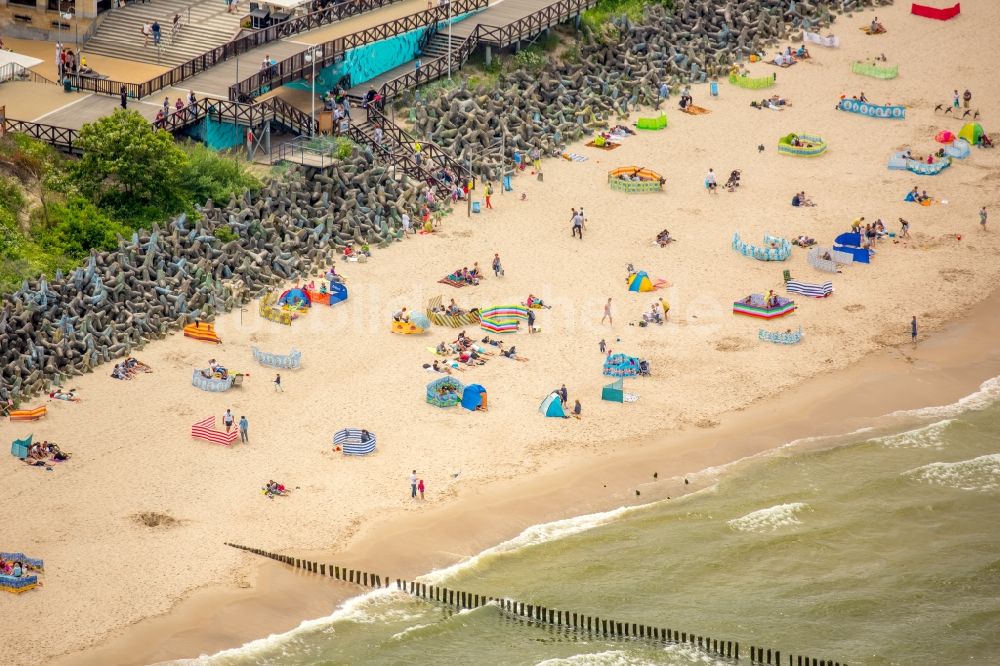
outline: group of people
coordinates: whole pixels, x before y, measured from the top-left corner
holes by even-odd
[[[550,393],[558,396],[565,411],[568,404],[568,392],[564,383],[560,389],[555,390]],[[582,412],[582,407],[580,401],[577,399],[571,412],[564,416],[564,418],[569,418],[572,416],[577,419],[581,418]]]
[[[784,51],[777,53],[771,63],[781,67],[787,67],[793,65],[800,59],[805,59],[811,57],[805,45],[800,45],[797,49],[793,50],[791,46],[786,47]]]
[[[919,191],[917,186],[914,186],[905,199],[906,200],[922,204],[933,200],[933,198],[927,194],[926,190]]]
[[[29,563],[16,559],[6,559],[0,558],[0,574],[17,578],[25,576],[31,575],[33,568]]]
[[[116,364],[111,373],[111,377],[120,380],[129,380],[133,378],[140,372],[150,373],[152,371],[151,367],[135,358],[136,357],[127,357],[126,359]]]
[[[78,58],[76,53],[72,49],[64,48],[61,42],[56,42],[56,61],[58,80],[61,82],[65,81],[69,76],[97,76],[97,73],[87,65],[86,58],[82,53]]]
[[[187,103],[179,96],[171,106],[170,97],[165,97],[162,105],[154,119],[154,123],[160,126],[164,125],[167,118],[171,113],[172,107],[174,115],[185,118],[190,111],[193,114],[197,115],[197,97],[193,90],[188,93]],[[127,92],[124,84],[120,91],[122,109],[127,107]]]
[[[47,461],[57,462],[61,462],[69,459],[72,454],[63,452],[57,444],[50,442],[45,441],[41,442],[34,442],[28,447],[27,456],[22,460],[30,466],[49,466]]]
[[[290,490],[284,485],[273,480],[269,480],[262,490],[265,495],[270,499],[272,499],[277,496],[287,496],[290,494]]]
[[[807,197],[805,192],[801,191],[793,195],[792,202],[791,202],[793,207],[811,207],[816,205]]]

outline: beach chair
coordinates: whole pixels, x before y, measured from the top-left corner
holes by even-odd
[[[786,284],[790,281],[792,280],[790,270],[786,269],[783,272],[783,279]]]

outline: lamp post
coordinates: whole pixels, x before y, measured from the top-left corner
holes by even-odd
[[[311,121],[309,134],[310,138],[314,137],[316,126],[316,111],[315,107],[316,93],[315,85],[316,73],[315,69],[316,59],[322,56],[322,48],[318,45],[314,45],[309,48],[305,55],[306,60],[311,63]]]
[[[451,80],[452,47],[452,7],[451,0],[447,0],[448,4],[448,79]]]

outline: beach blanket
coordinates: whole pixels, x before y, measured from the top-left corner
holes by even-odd
[[[831,35],[824,37],[814,32],[803,31],[803,41],[820,45],[830,48],[834,48],[839,47],[840,41],[838,37]]]
[[[690,105],[682,111],[690,115],[698,115],[707,114],[711,112],[711,111],[705,108],[698,106],[694,105]]]
[[[582,162],[587,161],[589,158],[585,156],[573,153],[562,153],[561,157],[567,161]]]
[[[454,287],[459,288],[466,286],[466,282],[460,278],[454,275],[448,275],[437,282],[439,283],[449,285]]]
[[[593,140],[584,145],[588,147],[592,147],[601,149],[607,151],[613,150],[620,147],[621,143],[615,143],[610,141],[606,141],[603,145],[599,145]]]
[[[872,33],[870,25],[866,25],[858,28],[868,35],[874,35],[883,34],[888,31],[884,28],[880,31]]]

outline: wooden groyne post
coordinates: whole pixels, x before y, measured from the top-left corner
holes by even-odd
[[[570,631],[615,639],[632,639],[657,643],[682,645],[716,657],[737,661],[742,660],[740,643],[652,625],[623,622],[606,618],[530,604],[517,600],[455,590],[436,585],[385,576],[331,564],[319,563],[226,542],[227,546],[280,562],[289,566],[325,577],[371,589],[387,588],[394,584],[396,589],[417,598],[462,610],[474,609],[493,604],[505,615],[535,624],[563,628]],[[750,645],[748,657],[751,664],[765,666],[783,666],[780,650]],[[805,656],[787,654],[787,666],[849,666],[846,662],[818,659]]]

